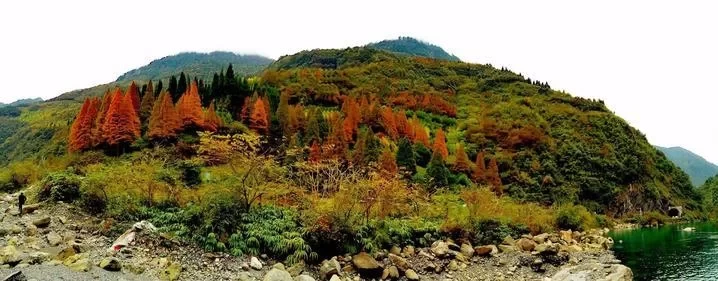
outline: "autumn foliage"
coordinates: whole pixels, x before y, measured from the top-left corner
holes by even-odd
[[[172,102],[172,98],[168,91],[160,95],[154,105],[149,124],[148,135],[151,140],[167,140],[176,138],[177,134],[181,127],[181,120]]]
[[[202,110],[201,101],[198,90],[197,82],[192,82],[190,87],[180,98],[177,104],[177,108],[182,124],[182,128],[202,128],[204,124],[204,120],[203,118],[204,114]]]
[[[453,170],[456,172],[460,173],[467,174],[471,171],[470,162],[467,153],[466,153],[463,145],[462,144],[458,144],[456,148],[455,157],[455,162],[453,166]]]
[[[432,150],[436,152],[446,160],[448,157],[448,150],[446,142],[446,138],[443,129],[439,128],[436,132],[433,145],[432,146]]]
[[[263,134],[267,134],[269,127],[268,118],[266,110],[265,104],[261,99],[257,98],[253,104],[249,121],[249,127],[256,132]]]
[[[136,110],[134,109],[132,99],[130,95],[123,95],[121,90],[118,87],[113,94],[111,103],[107,112],[102,129],[105,142],[111,146],[115,146],[124,144],[128,144],[140,137],[140,124],[139,117]]]
[[[99,98],[95,98],[91,99],[86,99],[84,102],[80,112],[74,121],[71,127],[69,142],[69,150],[72,152],[83,151],[92,148],[93,142],[93,129],[98,112],[100,104]]]

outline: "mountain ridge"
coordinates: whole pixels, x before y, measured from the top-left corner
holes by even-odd
[[[692,184],[696,187],[699,187],[704,184],[706,180],[718,174],[718,165],[715,164],[707,160],[703,157],[685,148],[679,146],[667,147],[656,146],[656,148],[662,151],[666,156],[669,159],[688,174],[691,179]]]

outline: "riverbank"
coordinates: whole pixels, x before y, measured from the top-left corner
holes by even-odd
[[[27,213],[20,217],[14,203],[17,198],[13,195],[3,195],[0,199],[0,247],[0,278],[20,271],[29,280],[251,280],[282,281],[394,279],[409,280],[549,280],[571,280],[577,276],[588,276],[595,279],[617,276],[607,280],[630,280],[631,272],[616,260],[609,249],[613,242],[602,229],[580,232],[565,231],[532,236],[528,235],[515,239],[508,237],[499,245],[474,246],[462,241],[440,240],[426,248],[394,247],[371,255],[361,253],[330,258],[316,265],[298,264],[287,266],[274,262],[268,257],[235,257],[221,253],[209,253],[195,246],[181,243],[148,227],[114,224],[109,220],[104,220],[84,214],[72,205],[63,203],[31,205],[26,208]],[[117,237],[117,228],[128,228],[134,238],[126,246],[113,250],[109,249]]]

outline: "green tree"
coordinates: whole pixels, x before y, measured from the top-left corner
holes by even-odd
[[[187,77],[185,76],[184,72],[181,72],[179,78],[179,80],[177,86],[177,91],[178,91],[180,95],[185,93],[187,91],[188,81]]]
[[[396,159],[397,157],[397,163],[400,169],[411,174],[412,175],[416,173],[416,160],[414,151],[412,145],[408,139],[404,138],[400,138],[398,145],[398,149]]]
[[[174,75],[170,77],[169,81],[168,90],[172,98],[173,103],[176,103],[179,99],[183,93],[184,92],[179,92],[178,89],[177,80],[175,76]]]
[[[448,186],[449,183],[449,179],[451,175],[449,169],[447,168],[442,156],[439,151],[435,151],[433,154],[426,171],[427,175],[430,179],[430,188],[435,189]]]

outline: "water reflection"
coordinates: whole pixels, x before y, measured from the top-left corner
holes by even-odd
[[[708,223],[703,224],[681,225],[672,225],[656,228],[616,231],[611,234],[615,241],[614,250],[617,257],[633,270],[636,280],[718,280],[718,226]],[[689,226],[696,227],[695,231],[683,231],[682,229]]]

